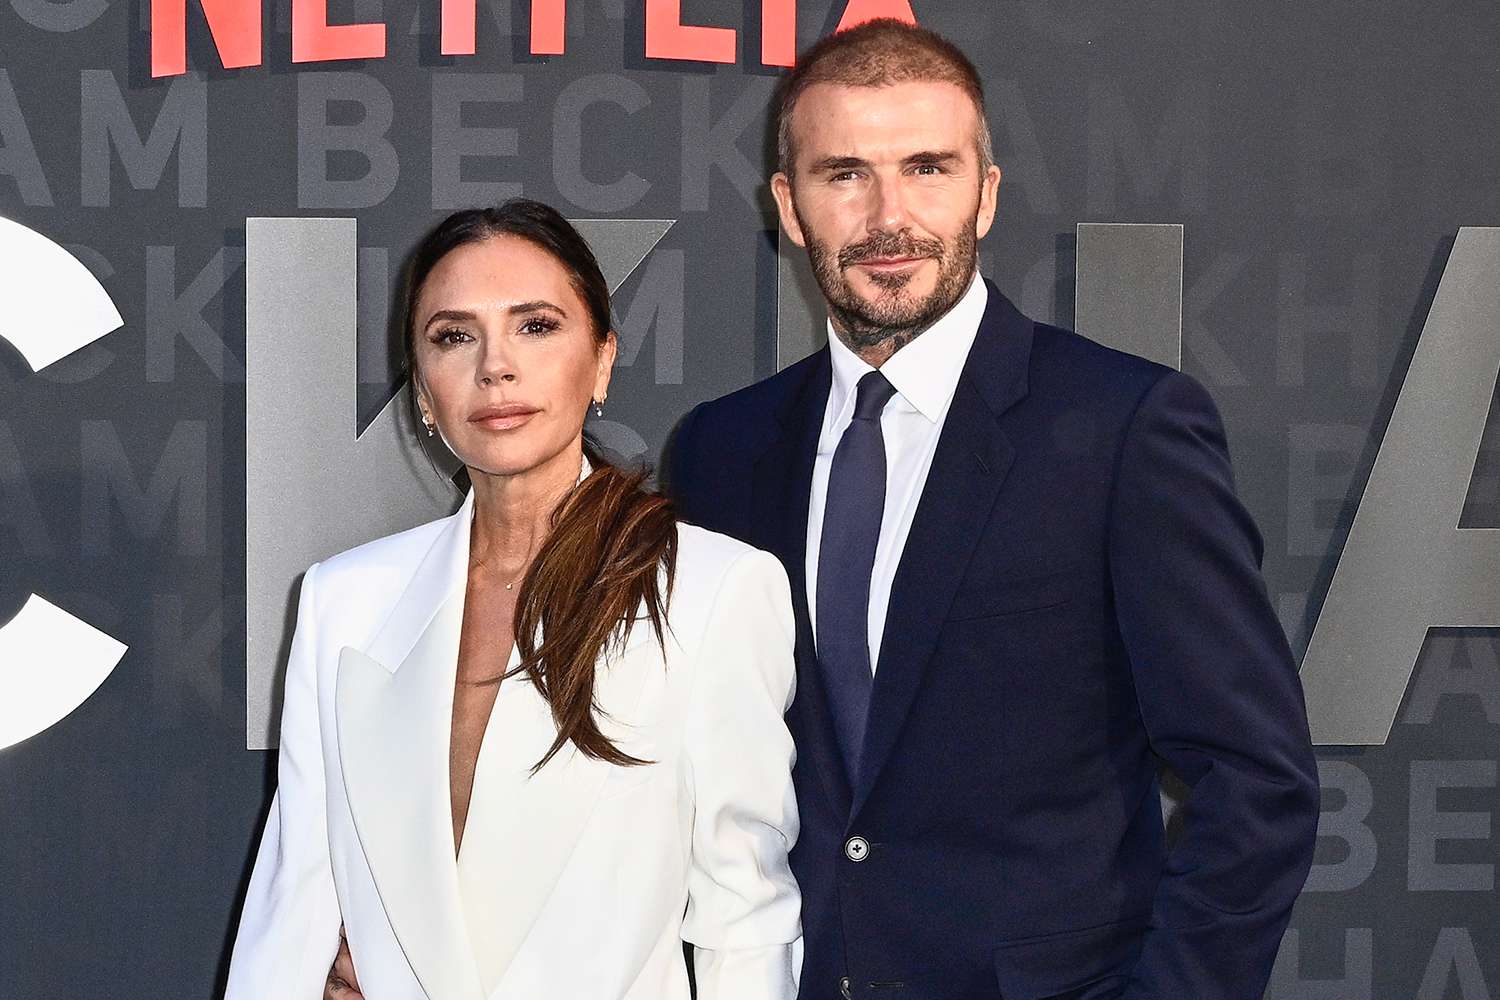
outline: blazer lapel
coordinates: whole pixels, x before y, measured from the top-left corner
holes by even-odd
[[[346,791],[358,836],[392,928],[425,993],[433,997],[481,1000],[520,947],[576,847],[603,783],[615,769],[565,746],[536,776],[529,773],[557,734],[548,705],[524,675],[504,680],[486,728],[465,837],[464,876],[499,905],[488,908],[479,947],[484,976],[474,948],[454,853],[448,775],[453,695],[464,602],[473,501],[472,491],[435,540],[366,652],[346,646],[340,653],[336,699],[337,738]],[[603,732],[618,740],[627,737],[649,675],[664,666],[648,621],[637,621],[627,641],[598,672],[595,691]],[[509,666],[520,663],[514,647]]]
[[[438,536],[366,653],[349,646],[341,650],[337,677],[336,722],[341,769],[358,839],[367,860],[388,919],[416,977],[429,996],[479,1000],[484,997],[462,914],[454,855],[448,770],[453,690],[461,625],[473,494]]]
[[[528,678],[521,674],[502,681],[481,749],[459,865],[464,884],[466,922],[477,943],[481,981],[486,991],[500,991],[505,973],[536,922],[577,847],[604,784],[618,767],[584,756],[570,743],[534,775],[530,769],[550,748],[557,732],[550,707]],[[649,622],[636,622],[625,648],[602,665],[596,676],[595,697],[602,731],[618,743],[628,736],[651,671],[664,671],[663,659]],[[513,652],[510,668],[519,664],[519,656]]]
[[[793,393],[777,415],[777,434],[755,462],[753,474],[752,527],[761,533],[752,541],[780,558],[788,575],[796,622],[796,644],[799,682],[791,711],[798,716],[803,733],[816,735],[799,743],[798,754],[812,759],[838,817],[849,816],[851,793],[816,657],[807,598],[806,541],[812,473],[832,376],[831,358],[826,347],[817,354],[801,387]]]
[[[851,821],[863,806],[892,750],[916,694],[951,602],[1014,458],[1014,448],[998,423],[1001,414],[1025,396],[1033,327],[988,281],[988,301],[979,329],[955,391],[892,586],[873,689],[858,784],[854,791]]]

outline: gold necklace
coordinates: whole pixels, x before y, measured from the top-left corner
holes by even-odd
[[[480,568],[487,569],[487,564],[482,560],[476,558],[472,560],[473,564],[473,568]],[[504,590],[511,591],[518,580],[512,579],[504,583]],[[529,567],[529,563],[532,557],[532,553],[528,552],[523,566]],[[525,570],[523,567],[521,579],[524,579]]]

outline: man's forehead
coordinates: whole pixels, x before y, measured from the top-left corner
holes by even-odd
[[[794,114],[812,106],[824,111],[836,111],[848,115],[873,110],[907,107],[915,105],[962,106],[973,107],[973,103],[966,91],[954,83],[938,80],[909,80],[869,86],[853,85],[834,82],[818,82],[807,87],[798,98]]]
[[[799,155],[851,155],[879,151],[898,156],[921,150],[931,151],[968,145],[978,118],[972,100],[959,86],[941,81],[911,81],[872,87],[852,86],[834,83],[816,83],[803,92],[794,108],[791,124]]]

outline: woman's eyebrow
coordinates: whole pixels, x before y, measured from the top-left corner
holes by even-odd
[[[551,310],[566,318],[568,313],[561,306],[546,300],[533,300],[526,302],[518,303],[508,307],[508,312],[514,315],[542,310]]]
[[[510,305],[506,309],[507,314],[518,315],[545,310],[554,311],[566,319],[568,314],[563,307],[547,300],[533,300]],[[473,311],[457,309],[441,309],[431,315],[424,326],[425,329],[440,321],[465,322],[477,322],[477,315]]]
[[[432,314],[424,325],[424,329],[438,322],[443,321],[472,322],[476,320],[475,314],[469,311],[453,309],[442,309]]]

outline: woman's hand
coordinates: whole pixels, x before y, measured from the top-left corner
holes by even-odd
[[[322,1000],[363,1000],[363,995],[360,991],[344,929],[341,924],[339,949],[324,987]]]

